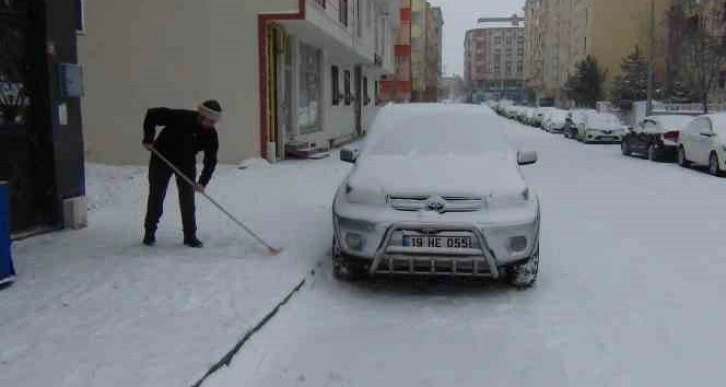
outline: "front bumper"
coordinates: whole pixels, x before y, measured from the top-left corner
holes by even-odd
[[[454,213],[442,215],[417,212],[406,212],[389,209],[380,209],[364,217],[377,221],[363,220],[364,215],[357,206],[348,204],[334,208],[334,231],[339,242],[342,255],[347,259],[352,260],[366,268],[370,275],[382,274],[387,275],[395,274],[437,276],[465,276],[499,278],[501,268],[528,259],[538,247],[540,221],[539,204],[534,199],[528,208],[513,212],[494,221],[490,219],[477,221],[475,213],[481,217],[481,212]],[[414,247],[404,246],[401,242],[403,233],[425,235],[465,235],[471,238],[473,245],[466,249]],[[527,241],[514,249],[512,240],[523,237]],[[350,234],[355,234],[359,245],[350,246]]]

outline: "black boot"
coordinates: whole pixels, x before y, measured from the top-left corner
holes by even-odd
[[[193,235],[189,235],[191,236],[185,236],[184,241],[184,245],[195,248],[201,248],[203,247],[203,243],[195,236]]]
[[[156,243],[155,232],[151,230],[146,230],[143,240],[143,244],[147,246],[152,246]]]

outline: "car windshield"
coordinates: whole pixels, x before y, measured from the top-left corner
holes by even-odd
[[[367,148],[367,153],[371,155],[386,156],[443,155],[479,155],[489,152],[505,152],[508,148],[506,136],[499,127],[488,125],[485,117],[478,113],[474,114],[462,112],[448,113],[443,113],[433,109],[426,110],[416,109],[416,115],[403,114],[394,116],[385,117],[384,122],[377,122],[378,128],[372,129],[378,132]]]

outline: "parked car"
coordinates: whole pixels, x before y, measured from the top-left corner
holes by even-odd
[[[721,177],[726,169],[726,113],[717,113],[698,116],[682,130],[678,139],[678,164],[685,167],[692,165],[699,166],[707,166],[710,174]]]
[[[585,143],[620,143],[627,132],[627,127],[622,123],[618,117],[611,113],[588,112],[588,111],[581,114],[581,120],[575,126],[576,130],[575,135],[576,139]]]
[[[537,162],[537,152],[518,151],[508,142],[506,134],[493,118],[480,109],[462,105],[410,105],[390,105],[381,110],[361,148],[345,147],[340,154],[341,160],[356,164],[340,186],[333,201],[333,265],[335,277],[346,279],[383,275],[461,276],[499,278],[519,287],[529,287],[535,283],[539,265],[540,209],[538,196],[528,186],[519,168]]]
[[[547,131],[553,133],[562,133],[566,126],[568,116],[569,112],[564,110],[558,109],[552,109],[547,112],[544,119],[542,123],[542,128]]]
[[[533,120],[533,125],[537,127],[540,127],[544,129],[544,122],[548,115],[553,111],[560,110],[554,107],[540,107],[536,109],[535,116]]]
[[[530,126],[537,127],[539,126],[536,122],[537,110],[539,109],[531,107],[530,107],[528,111],[526,116],[525,123]]]
[[[527,120],[532,109],[531,107],[523,106],[518,110],[516,118],[517,121],[523,124],[527,124]]]
[[[596,115],[597,111],[593,109],[572,109],[568,111],[568,115],[563,132],[566,139],[567,138],[573,139],[577,138],[578,130],[579,125],[586,120],[586,115],[590,113],[595,113]]]
[[[671,160],[676,159],[679,134],[693,120],[693,116],[683,115],[661,115],[657,116],[648,116],[635,126],[629,129],[627,134],[623,138],[621,145],[621,150],[624,155],[638,154],[644,156],[653,161],[657,161],[665,159]]]

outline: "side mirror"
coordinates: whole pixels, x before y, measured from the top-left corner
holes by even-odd
[[[340,160],[346,162],[351,163],[355,163],[358,156],[358,150],[354,148],[346,147],[345,147],[341,149],[340,154]]]
[[[518,152],[517,159],[518,157],[518,164],[521,165],[526,165],[535,164],[538,160],[538,156],[536,151],[524,151],[522,152]]]

